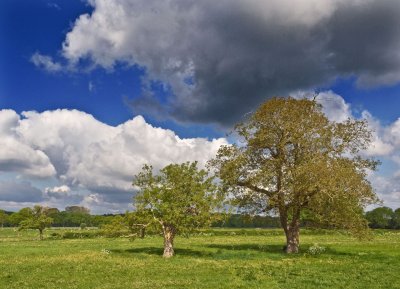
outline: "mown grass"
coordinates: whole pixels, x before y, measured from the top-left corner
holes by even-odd
[[[209,230],[190,238],[176,237],[176,257],[167,260],[162,258],[162,238],[158,236],[148,237],[131,241],[125,238],[51,239],[52,229],[46,232],[47,240],[37,241],[37,232],[33,231],[18,232],[11,229],[0,229],[0,288],[159,288],[349,288],[400,288],[400,232],[376,231],[373,241],[361,242],[344,233],[329,231],[303,231],[301,238],[301,253],[294,255],[285,255],[282,250],[284,238],[280,230]],[[306,250],[315,243],[327,248],[321,255],[309,255]]]

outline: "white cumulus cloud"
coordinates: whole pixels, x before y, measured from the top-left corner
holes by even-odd
[[[72,190],[66,185],[61,185],[63,186],[49,187],[45,188],[45,193],[49,193],[62,194],[67,194]]]
[[[4,143],[0,155],[0,171],[13,172],[28,176],[55,177],[61,184],[54,187],[48,187],[44,189],[45,196],[52,199],[71,198],[89,200],[82,195],[82,191],[89,193],[108,203],[131,203],[133,194],[132,181],[134,175],[139,172],[144,164],[152,164],[155,169],[159,169],[171,163],[179,163],[187,161],[198,161],[200,166],[204,166],[207,161],[214,156],[220,145],[228,143],[223,138],[210,140],[203,138],[184,139],[179,137],[171,130],[154,127],[146,122],[143,117],[138,116],[117,126],[110,126],[97,120],[89,114],[75,110],[64,110],[46,111],[41,113],[32,111],[22,113],[23,118],[19,117],[13,110],[0,111],[0,143]]]
[[[20,116],[12,110],[0,110],[0,173],[13,171],[34,177],[49,177],[55,175],[56,172],[54,167],[45,153],[36,147],[34,147],[22,140],[16,131],[20,124]]]
[[[62,70],[63,69],[62,65],[58,63],[53,61],[52,57],[45,55],[39,54],[41,53],[35,52],[31,57],[31,62],[36,66],[44,69],[50,72],[57,72]]]

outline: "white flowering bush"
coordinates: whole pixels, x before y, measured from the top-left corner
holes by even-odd
[[[313,246],[309,247],[307,253],[311,255],[318,255],[323,253],[324,251],[325,253],[326,248],[322,246],[320,246],[317,244],[313,244]]]
[[[106,249],[102,249],[101,252],[104,254],[111,254],[111,251]]]

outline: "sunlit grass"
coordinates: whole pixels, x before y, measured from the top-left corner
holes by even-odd
[[[400,232],[378,231],[372,241],[361,242],[343,233],[322,232],[318,234],[306,232],[301,236],[301,253],[296,255],[285,255],[282,250],[284,237],[279,230],[270,230],[260,232],[252,230],[240,231],[236,230],[218,231],[208,231],[202,235],[189,238],[178,237],[175,242],[177,256],[168,260],[162,258],[162,238],[157,236],[138,239],[133,242],[123,238],[111,239],[105,238],[54,240],[49,237],[52,230],[46,232],[47,240],[37,241],[37,232],[33,231],[18,232],[11,229],[2,229],[0,233],[0,288],[308,288],[400,288],[399,274],[400,262]],[[313,256],[307,253],[307,249],[316,243],[327,248],[322,254]]]

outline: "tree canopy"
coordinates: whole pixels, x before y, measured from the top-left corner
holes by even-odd
[[[371,228],[395,228],[397,224],[395,224],[397,220],[396,219],[396,215],[394,211],[391,208],[387,207],[378,207],[366,213],[366,219],[367,219],[369,223]]]
[[[45,228],[50,227],[53,221],[53,219],[49,217],[48,218],[47,211],[48,207],[43,207],[39,205],[35,205],[33,209],[27,208],[30,210],[25,219],[20,222],[20,229],[35,229],[39,230],[40,238],[41,241],[43,238],[43,232]]]
[[[87,208],[82,206],[78,206],[74,205],[76,206],[67,206],[65,209],[66,212],[73,213],[90,214],[90,210]]]
[[[301,216],[305,215],[320,223],[348,229],[358,233],[363,232],[368,225],[363,216],[363,207],[378,201],[376,196],[366,177],[369,170],[374,170],[378,163],[374,160],[362,157],[359,153],[368,147],[371,137],[366,121],[349,119],[340,123],[329,121],[322,111],[322,107],[314,100],[275,97],[263,104],[243,122],[236,125],[235,130],[239,138],[238,144],[221,147],[215,159],[209,162],[216,169],[217,174],[230,194],[234,196],[234,204],[243,210],[254,214],[277,213],[286,235],[286,253],[298,252],[299,240],[299,228]]]
[[[174,255],[173,241],[176,234],[181,233],[187,233],[197,228],[210,225],[213,220],[213,211],[220,206],[223,195],[217,191],[217,187],[214,183],[214,177],[210,176],[206,170],[199,170],[196,162],[191,163],[187,162],[182,164],[171,164],[165,167],[157,174],[153,174],[153,167],[145,165],[140,173],[135,176],[133,184],[139,190],[135,198],[134,204],[138,213],[142,216],[147,216],[148,222],[155,222],[161,227],[164,237],[164,257],[170,257]]]

